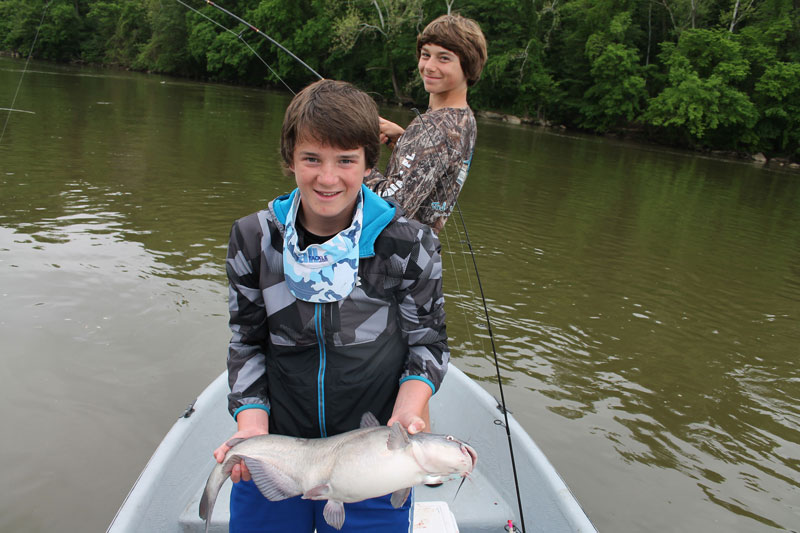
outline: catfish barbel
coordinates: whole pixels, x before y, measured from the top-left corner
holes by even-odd
[[[344,504],[381,496],[392,493],[391,502],[395,508],[402,506],[414,485],[434,483],[468,475],[475,466],[477,455],[473,448],[451,436],[422,433],[411,435],[397,422],[391,427],[381,426],[373,414],[367,413],[361,419],[361,428],[327,438],[309,439],[277,435],[262,435],[244,439],[233,439],[227,443],[231,446],[222,463],[216,464],[209,477],[199,507],[199,516],[206,521],[206,532],[218,492],[236,464],[243,460],[261,493],[272,502],[300,495],[305,499],[328,500],[323,510],[325,522],[340,530],[345,520]]]

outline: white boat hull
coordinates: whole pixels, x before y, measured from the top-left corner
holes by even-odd
[[[113,533],[132,532],[203,532],[205,525],[198,515],[199,498],[214,461],[210,452],[236,431],[235,424],[227,411],[227,374],[222,374],[197,398],[192,416],[179,419],[168,433],[153,455],[118,512],[108,531]],[[430,406],[433,430],[437,433],[451,434],[470,443],[478,453],[477,467],[455,498],[459,482],[449,482],[437,488],[415,487],[415,502],[445,502],[454,515],[460,533],[502,531],[510,518],[521,531],[518,507],[507,437],[502,414],[494,398],[461,371],[451,365],[441,389],[433,398]],[[517,422],[509,414],[509,421],[527,532],[592,532],[596,531],[570,491],[541,451]],[[227,532],[230,483],[225,483],[217,500],[209,532]],[[437,506],[433,503],[421,516]]]

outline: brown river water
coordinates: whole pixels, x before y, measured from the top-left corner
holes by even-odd
[[[800,529],[800,172],[616,141],[479,120],[478,146],[460,206],[485,292],[509,408],[547,455],[601,532],[756,532]],[[166,77],[32,62],[21,82],[14,112],[0,110],[0,125],[9,120],[0,145],[0,415],[5,424],[0,445],[0,532],[103,531],[161,438],[184,409],[224,367],[228,336],[224,259],[230,223],[294,186],[278,167],[278,136],[289,94],[171,79]],[[474,269],[465,251],[463,226],[454,215],[442,236],[452,361],[498,397],[494,365]],[[10,108],[25,62],[0,57],[0,108]],[[405,124],[413,115],[406,109],[384,109],[385,115]]]

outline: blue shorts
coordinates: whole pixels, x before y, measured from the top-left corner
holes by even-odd
[[[233,485],[230,501],[230,533],[312,533],[315,529],[319,533],[338,533],[335,529],[326,523],[322,513],[327,500],[304,500],[299,496],[276,502],[267,500],[252,481],[248,482],[242,481]],[[414,493],[413,488],[410,496],[400,508],[394,509],[390,502],[391,494],[354,503],[345,503],[345,521],[340,533],[371,533],[377,531],[392,533],[411,533],[413,526],[413,501]]]

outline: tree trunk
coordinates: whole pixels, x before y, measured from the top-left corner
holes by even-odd
[[[669,15],[673,30],[680,33],[680,29],[678,25],[675,20],[674,14],[665,0],[660,0],[661,5],[663,6]]]
[[[729,33],[733,33],[736,24],[738,12],[740,4],[740,0],[736,0],[734,7],[733,15],[729,29]]]
[[[652,2],[650,2],[648,12],[648,40],[646,58],[646,62],[645,66],[649,65],[649,59],[651,46],[652,34]]]
[[[399,103],[404,104],[408,103],[408,99],[403,93],[397,78],[395,67],[391,58],[388,53],[386,53],[387,61],[394,93],[395,94],[395,98]]]

